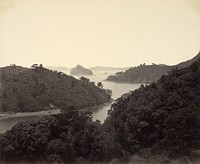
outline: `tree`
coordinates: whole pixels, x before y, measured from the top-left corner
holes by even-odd
[[[38,64],[34,64],[30,67],[33,69],[37,68],[38,66]]]
[[[99,88],[103,88],[103,84],[100,82],[99,81],[97,85]]]
[[[89,84],[90,80],[89,79],[83,76],[81,76],[80,79],[81,80],[85,82],[88,82]]]
[[[112,96],[112,90],[108,89],[104,90],[110,95]]]

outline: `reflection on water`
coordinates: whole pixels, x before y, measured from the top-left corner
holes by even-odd
[[[116,83],[105,81],[108,75],[115,74],[115,72],[110,72],[107,74],[106,74],[99,72],[94,72],[94,75],[92,76],[87,76],[90,80],[91,81],[95,82],[97,84],[98,82],[102,82],[104,88],[112,90],[112,97],[114,100],[118,98],[122,95],[129,92],[130,91],[132,91],[140,87],[141,85],[142,84],[132,83]],[[102,123],[106,119],[108,110],[110,109],[111,105],[112,104],[110,104],[98,110],[93,112],[93,120],[100,120]],[[78,78],[80,77],[75,77]]]
[[[140,87],[141,84],[134,84],[120,83],[116,83],[104,81],[102,83],[104,87],[104,88],[109,89],[111,89],[113,92],[112,97],[114,100],[118,98],[125,93],[129,93],[127,92],[132,91]],[[107,116],[107,111],[110,109],[111,105],[111,104],[97,111],[93,112],[93,120],[95,121],[97,119],[101,121],[101,123],[102,121],[103,123]]]
[[[109,74],[99,73],[92,76],[87,76],[89,79],[97,84],[98,82],[102,82],[104,88],[112,90],[113,94],[112,93],[112,98],[115,99],[119,98],[121,95],[130,91],[132,91],[140,87],[141,84],[137,84],[121,83],[116,83],[104,81],[108,75]],[[0,133],[4,133],[7,130],[12,129],[10,128],[19,122],[21,122],[26,121],[34,118],[38,116],[24,116],[26,117],[21,117],[9,118],[1,120],[0,121]],[[110,109],[111,105],[112,104],[109,104],[98,110],[93,112],[93,120],[99,120],[103,123],[107,116],[107,111]],[[79,77],[75,77],[78,78],[79,80]]]

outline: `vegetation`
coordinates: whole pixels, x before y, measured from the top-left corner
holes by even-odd
[[[159,65],[152,64],[154,65],[146,65],[144,64],[137,67],[134,67],[129,69],[124,72],[118,72],[114,75],[110,75],[106,80],[108,81],[121,82],[138,83],[147,83],[155,81],[157,81],[162,75],[166,75],[171,68],[172,67],[167,66]]]
[[[119,145],[114,143],[112,139],[109,134],[102,128],[104,128],[100,123],[100,121],[93,122],[92,119],[91,113],[81,113],[76,110],[73,107],[60,114],[48,116],[44,116],[30,121],[19,123],[13,127],[10,131],[8,131],[4,134],[0,135],[0,161],[4,163],[9,162],[13,163],[14,162],[20,163],[21,162],[27,163],[32,162],[39,162],[58,163],[71,163],[100,162],[104,163],[110,161],[114,156],[118,156],[117,152]]]
[[[1,75],[0,82],[1,87],[0,98],[0,111],[6,112],[11,111],[18,112],[39,111],[48,109],[53,106],[56,108],[65,109],[70,106],[74,106],[77,108],[83,108],[101,104],[109,101],[111,97],[107,92],[91,83],[87,79],[83,80],[78,80],[70,76],[65,75],[64,73],[55,71],[51,71],[47,69],[42,67],[42,65],[38,65],[34,64],[31,69],[29,69],[17,66],[11,66],[0,68]]]
[[[125,95],[118,99],[116,103],[112,105],[112,110],[109,111],[109,116],[106,121],[105,124],[107,131],[110,131],[116,143],[120,144],[124,151],[131,154],[135,153],[139,150],[146,148],[151,148],[152,151],[169,150],[177,150],[175,154],[185,148],[199,145],[200,131],[200,59],[187,68],[181,69],[175,69],[170,72],[168,76],[164,75],[161,78],[157,83],[152,83],[146,86],[142,86],[137,90]]]
[[[129,69],[124,72],[118,72],[114,75],[108,76],[107,81],[119,82],[138,83],[146,83],[155,82],[163,75],[167,75],[170,70],[178,68],[183,68],[187,67],[197,60],[200,56],[200,53],[197,55],[192,59],[178,64],[174,66],[161,65],[157,65],[153,63],[152,65],[141,64],[141,65],[137,67],[133,67]]]
[[[67,162],[89,160],[95,161],[101,159],[102,152],[102,146],[101,142],[103,137],[100,133],[100,122],[92,122],[91,114],[87,113],[79,113],[77,110],[69,109],[64,113],[56,115],[48,116],[44,116],[31,121],[20,123],[13,127],[11,131],[9,131],[0,137],[0,147],[1,161],[8,161],[12,162],[17,161],[33,162],[36,161],[63,162]]]
[[[132,162],[137,159],[136,154],[143,153],[143,158],[151,156],[155,153],[157,155],[161,152],[167,152],[167,158],[180,158],[185,159],[187,163],[193,162],[193,158],[188,158],[191,148],[196,148],[200,149],[200,74],[200,59],[187,68],[172,70],[168,75],[164,75],[156,82],[146,86],[142,85],[139,89],[121,96],[112,106],[109,115],[104,124],[100,124],[100,121],[92,122],[92,118],[90,113],[79,113],[72,107],[61,114],[43,117],[32,121],[18,124],[9,131],[0,136],[0,147],[1,161],[18,161],[22,160],[27,161],[43,161],[64,163],[69,162],[81,163],[88,162],[100,162],[104,163],[109,162],[113,163],[122,162],[128,162],[133,155]],[[200,154],[192,154],[196,159],[200,159]],[[158,163],[162,162],[159,158]]]
[[[87,69],[80,65],[78,65],[70,71],[70,74],[73,75],[77,76],[84,75],[93,75],[93,72],[91,70]]]
[[[103,84],[100,82],[99,81],[97,85],[99,88],[103,88]]]

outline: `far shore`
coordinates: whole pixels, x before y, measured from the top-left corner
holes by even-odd
[[[57,114],[61,112],[61,110],[59,109],[53,109],[45,111],[31,112],[16,112],[18,113],[12,112],[0,113],[0,120],[2,120],[10,118],[22,117],[35,116],[40,116],[44,115]]]
[[[121,84],[135,84],[148,85],[153,82],[144,82],[130,81],[114,81],[105,79],[105,80],[102,81],[107,82],[111,82]]]

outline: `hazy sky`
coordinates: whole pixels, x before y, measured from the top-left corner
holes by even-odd
[[[88,67],[99,65],[123,67],[126,66],[135,66],[144,63],[150,64],[153,63],[160,63],[172,65],[191,58],[195,56],[200,50],[200,0],[0,0],[0,66],[4,66],[12,63],[29,67],[34,63],[42,63],[43,65],[62,66],[72,67],[78,64]]]

